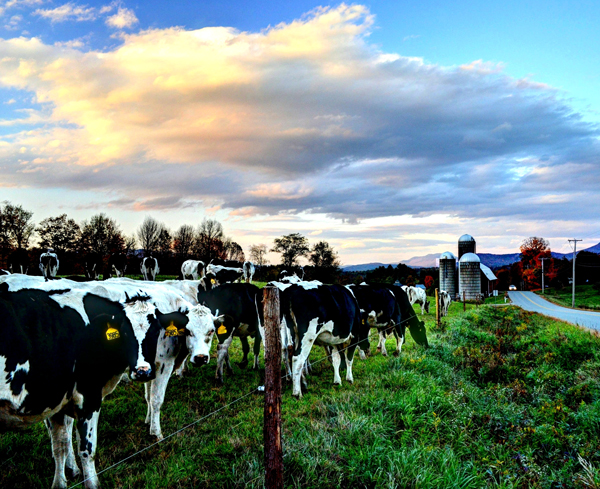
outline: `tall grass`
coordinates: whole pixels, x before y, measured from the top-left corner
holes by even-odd
[[[431,315],[426,315],[431,348],[424,350],[409,338],[399,358],[386,358],[373,354],[364,361],[355,360],[354,385],[332,386],[332,368],[328,361],[317,362],[308,380],[309,392],[299,401],[292,398],[290,385],[284,386],[283,409],[285,487],[329,488],[346,487],[389,488],[496,487],[501,488],[600,487],[600,339],[578,328],[513,308],[482,307],[462,313],[462,304],[453,304],[452,315],[436,330]],[[241,488],[263,487],[262,442],[262,397],[257,393],[100,476],[105,487],[160,488],[224,487]],[[226,377],[223,388],[213,385],[214,362],[207,367],[193,369],[188,377],[171,379],[162,413],[163,434],[171,433],[261,385],[263,372],[234,368],[234,375]],[[104,402],[100,421],[97,465],[100,470],[152,443],[144,418],[146,409],[141,384],[120,385]],[[0,487],[48,487],[52,481],[53,467],[48,437],[42,424],[27,432],[3,434],[0,440]],[[315,346],[310,359],[315,362],[324,357],[324,350]],[[232,359],[241,358],[240,350],[232,348]]]

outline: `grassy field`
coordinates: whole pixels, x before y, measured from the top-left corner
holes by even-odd
[[[594,289],[592,285],[582,285],[576,286],[575,295],[575,307],[579,308],[595,310],[600,310],[600,291]],[[550,301],[562,306],[568,307],[572,307],[572,290],[569,286],[559,290],[552,288],[547,288],[543,297]],[[541,290],[535,292],[542,297]]]
[[[290,384],[284,385],[283,412],[285,487],[445,488],[450,487],[477,488],[485,487],[518,488],[600,487],[600,339],[578,328],[513,308],[470,307],[464,314],[460,303],[454,303],[441,328],[434,328],[434,314],[425,314],[431,347],[427,350],[417,346],[409,336],[400,358],[372,355],[365,361],[355,360],[354,385],[332,386],[332,369],[321,348],[314,348],[311,358],[315,367],[308,380],[309,392],[299,401],[292,398]],[[263,488],[262,396],[253,394],[100,476],[105,487],[150,488]],[[224,387],[213,386],[214,359],[209,367],[193,368],[186,379],[172,378],[162,412],[163,434],[172,433],[248,393],[262,383],[261,373],[234,367],[234,376],[226,375]],[[146,408],[141,384],[120,385],[104,402],[100,420],[97,465],[99,471],[153,443],[144,420]],[[54,470],[48,436],[42,424],[26,432],[1,434],[0,440],[0,487],[23,488],[50,487]],[[231,351],[233,361],[242,357],[236,341]],[[395,342],[389,340],[388,351],[395,352]]]

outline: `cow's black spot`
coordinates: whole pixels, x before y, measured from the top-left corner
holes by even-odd
[[[25,371],[20,369],[14,373],[12,381],[10,385],[12,393],[16,396],[20,394],[24,386],[27,375]]]
[[[165,365],[163,362],[163,365],[162,365],[160,373],[163,374]]]

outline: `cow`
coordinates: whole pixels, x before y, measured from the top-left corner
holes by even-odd
[[[0,269],[0,276],[4,276],[11,275],[11,272],[8,271],[3,269]]]
[[[114,276],[119,277],[124,277],[126,272],[127,264],[127,256],[122,253],[113,253],[109,258],[106,276],[110,277]]]
[[[59,267],[59,261],[57,256],[52,248],[48,248],[46,253],[41,254],[40,259],[40,263],[39,267],[45,280],[47,281],[51,278],[55,277],[58,271]]]
[[[438,301],[439,299],[440,309],[440,313],[442,317],[447,316],[448,314],[449,307],[452,301],[451,297],[449,293],[445,291],[440,291]]]
[[[78,447],[86,488],[99,488],[94,459],[96,450],[98,420],[102,399],[115,388],[124,370],[128,369],[132,380],[147,381],[154,375],[151,363],[156,354],[156,344],[161,325],[155,318],[152,323],[148,318],[144,326],[131,324],[128,309],[146,306],[144,301],[133,300],[127,304],[122,304],[83,290],[58,290],[48,291],[32,288],[11,289],[7,280],[0,283],[0,338],[0,370],[6,374],[0,376],[0,431],[24,428],[44,420],[51,438],[55,469],[53,488],[67,488],[65,472],[66,464],[78,475],[79,471],[74,458],[71,435],[74,417],[79,437]]]
[[[29,252],[24,249],[17,249],[12,252],[8,258],[7,264],[9,272],[14,273],[27,274],[29,269],[30,263]]]
[[[145,257],[141,263],[141,272],[143,276],[145,281],[155,281],[156,277],[159,272],[159,268],[157,259],[152,257]]]
[[[397,357],[400,353],[405,334],[405,327],[402,322],[402,317],[399,306],[395,297],[389,288],[384,286],[364,285],[352,285],[347,287],[354,293],[360,307],[363,324],[367,324],[369,328],[377,328],[379,335],[379,339],[377,351],[381,351],[383,356],[387,356],[387,350],[385,345],[388,334],[393,332],[397,340],[397,348],[393,355]],[[369,353],[369,344],[360,345],[360,350]]]
[[[347,367],[346,378],[347,382],[353,382],[352,367],[355,350],[358,344],[368,340],[368,328],[362,325],[359,305],[349,288],[339,285],[318,285],[301,282],[296,284],[287,284],[280,282],[269,283],[279,288],[281,292],[280,298],[282,321],[282,334],[285,329],[290,332],[293,346],[292,367],[293,396],[302,397],[301,382],[307,387],[303,372],[313,344],[332,347],[332,361],[334,369],[334,384],[342,384],[339,372],[341,361],[340,354],[343,350]]]
[[[370,284],[387,287],[394,295],[399,306],[402,319],[402,324],[405,328],[408,327],[411,334],[416,343],[426,347],[428,346],[428,342],[426,334],[425,323],[419,319],[414,310],[405,289],[406,286],[399,286],[387,284]],[[402,344],[405,340],[405,337],[402,337]],[[401,339],[397,337],[397,342]]]
[[[86,278],[94,280],[98,280],[103,269],[103,258],[101,254],[95,252],[87,254],[84,260],[84,270]]]
[[[198,280],[205,276],[205,265],[203,261],[195,260],[186,260],[182,265],[181,269],[181,273],[183,280],[187,279],[189,277],[193,280]]]
[[[425,290],[421,288],[412,286],[401,286],[407,295],[411,305],[416,303],[420,304],[421,308],[421,314],[424,314],[425,312],[429,313],[429,302],[427,298]]]
[[[289,271],[285,269],[280,271],[278,278],[279,281],[284,281],[284,279],[288,277],[295,276],[301,281],[304,280],[304,271],[303,267],[299,266],[295,267]]]
[[[206,277],[211,273],[214,277],[214,286],[218,286],[225,283],[229,283],[238,281],[244,276],[244,272],[243,268],[226,267],[221,265],[217,265],[210,263],[206,268]]]
[[[255,268],[254,264],[250,261],[245,261],[243,264],[243,269],[244,273],[243,277],[246,283],[251,283],[255,272]]]
[[[262,290],[252,284],[240,283],[227,283],[210,290],[198,290],[198,303],[206,305],[214,316],[223,315],[226,320],[223,325],[218,328],[217,333],[218,342],[217,349],[217,367],[215,377],[218,383],[223,384],[223,367],[226,362],[230,375],[232,370],[229,358],[229,349],[234,336],[239,337],[242,344],[243,360],[237,365],[241,368],[245,368],[248,363],[249,344],[247,340],[249,336],[254,338],[254,361],[253,368],[257,370],[260,350],[261,336],[260,331],[262,323]]]

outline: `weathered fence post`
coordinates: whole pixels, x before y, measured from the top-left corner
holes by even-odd
[[[281,438],[281,345],[279,288],[268,286],[263,289],[265,345],[265,385],[264,424],[264,447],[265,485],[266,489],[283,489],[283,458]]]
[[[440,307],[438,290],[436,287],[435,291],[436,311],[436,323],[438,330],[440,327]]]
[[[467,292],[463,291],[463,311],[466,311],[466,293]]]

